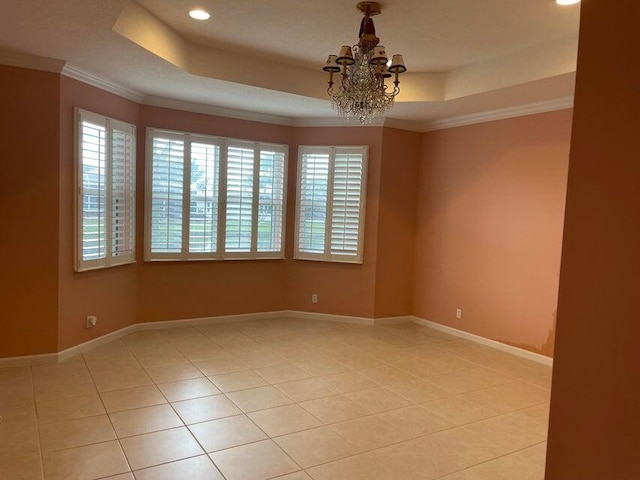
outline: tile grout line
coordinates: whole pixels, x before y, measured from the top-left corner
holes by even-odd
[[[33,401],[34,409],[36,417],[36,432],[38,439],[39,452],[41,473],[43,480],[45,479],[44,454],[42,446],[42,442],[40,432],[40,426],[36,394],[35,387],[35,383],[33,377],[33,364],[29,368],[30,378],[31,376],[31,382],[33,397]]]
[[[95,389],[98,397],[108,419],[117,442],[121,452],[127,464],[129,471],[133,476],[133,470],[130,463],[129,459],[126,454],[116,431],[115,427],[100,393],[96,384],[93,373],[87,364],[87,360],[83,353],[81,353],[85,366],[89,374]]]
[[[541,444],[546,442],[542,441],[544,442],[539,442],[520,449],[497,456],[493,458],[476,463],[462,469],[447,473],[443,476],[437,477],[432,480],[438,480],[443,478],[454,473],[465,472],[463,471],[469,470],[476,467],[480,465],[486,464],[496,460],[502,458],[509,456]],[[529,464],[534,465],[533,463],[526,460],[523,460]],[[536,465],[541,467],[544,471],[545,467],[544,466]]]

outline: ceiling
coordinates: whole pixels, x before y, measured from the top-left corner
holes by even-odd
[[[362,14],[355,9],[356,0],[138,0],[3,0],[0,21],[0,63],[25,64],[17,59],[42,57],[57,60],[50,64],[112,86],[117,85],[143,103],[171,106],[202,111],[211,110],[235,116],[251,115],[293,124],[332,122],[335,118],[326,93],[326,75],[321,69],[329,53],[336,53],[341,45],[355,44]],[[401,92],[388,116],[392,120],[420,125],[499,110],[512,111],[530,108],[551,109],[571,101],[574,87],[579,19],[579,5],[560,7],[552,0],[382,0],[382,15],[374,17],[377,34],[389,54],[402,53],[409,71],[401,77]],[[196,6],[210,11],[212,18],[202,23],[189,18],[187,12]]]

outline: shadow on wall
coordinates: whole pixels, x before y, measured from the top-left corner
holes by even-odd
[[[548,330],[547,338],[545,342],[539,347],[530,344],[524,343],[515,343],[503,340],[498,340],[499,342],[515,347],[526,350],[546,356],[553,358],[554,349],[555,341],[555,329],[557,314],[557,310],[552,313],[552,328]]]

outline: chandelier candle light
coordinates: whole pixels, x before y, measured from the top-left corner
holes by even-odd
[[[342,46],[339,55],[330,55],[323,70],[329,73],[328,93],[332,100],[332,105],[340,116],[350,119],[356,119],[362,124],[370,124],[374,118],[383,116],[393,106],[395,97],[399,92],[399,75],[407,70],[401,54],[393,55],[391,63],[387,66],[388,60],[384,46],[378,46],[380,40],[376,35],[372,17],[381,13],[380,5],[376,2],[359,2],[356,6],[364,15],[360,28],[358,44],[353,46]],[[393,91],[388,91],[384,80],[395,75]],[[338,88],[334,89],[333,74],[341,72],[341,80]]]

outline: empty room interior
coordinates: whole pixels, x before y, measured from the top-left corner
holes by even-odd
[[[2,0],[0,7],[0,82],[2,154],[0,201],[0,480],[193,480],[636,480],[640,478],[640,187],[640,3],[635,0],[384,0],[380,2],[241,0]]]

